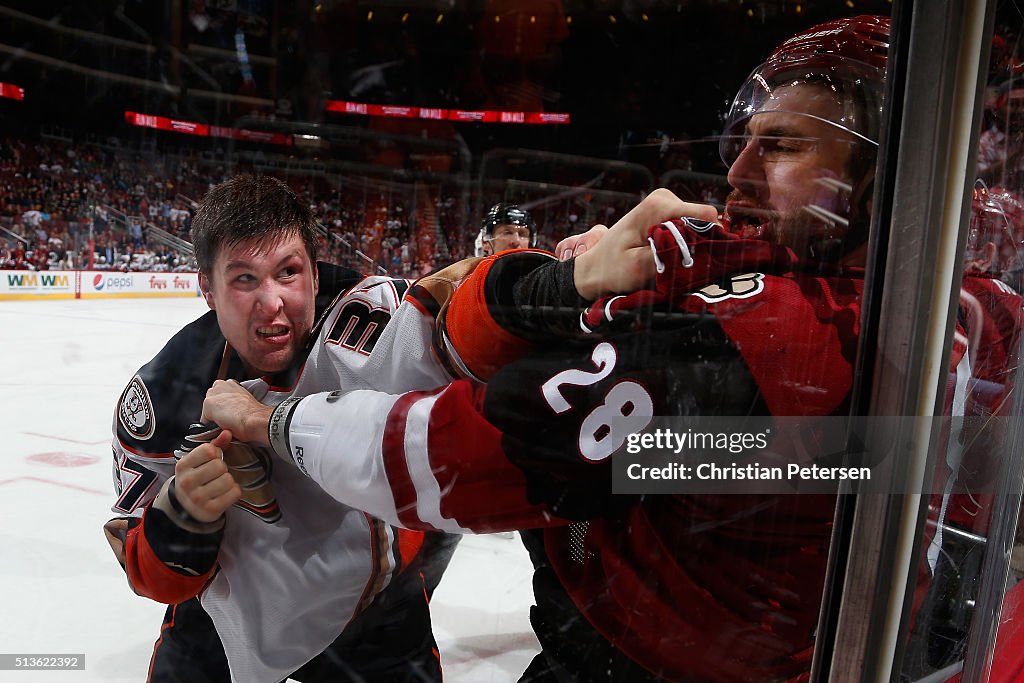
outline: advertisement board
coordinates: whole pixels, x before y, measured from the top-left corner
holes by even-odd
[[[198,276],[194,273],[173,273],[80,271],[79,298],[156,297],[198,297]]]
[[[28,271],[5,270],[0,272],[0,300],[64,299],[76,298],[76,273],[69,271],[44,271],[40,272]]]
[[[195,297],[200,296],[197,273],[171,273],[92,271],[12,271],[0,271],[0,300],[67,299],[76,298],[140,298]]]

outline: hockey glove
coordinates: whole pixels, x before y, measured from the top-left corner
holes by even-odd
[[[281,512],[271,485],[272,459],[265,449],[233,440],[228,447],[223,449],[224,459],[233,477],[242,489],[242,498],[234,505],[254,515],[268,524],[278,521],[281,517]],[[223,429],[212,423],[204,424],[196,423],[191,425],[180,448],[173,453],[178,460],[200,444],[210,442],[220,434]]]

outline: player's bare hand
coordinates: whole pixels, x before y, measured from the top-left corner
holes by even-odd
[[[579,294],[584,298],[592,301],[604,295],[631,292],[645,287],[652,283],[656,274],[655,263],[647,242],[647,234],[651,225],[685,216],[716,222],[719,214],[713,205],[684,202],[667,189],[657,189],[618,221],[592,245],[576,257],[574,268],[574,283]]]
[[[232,431],[239,441],[260,445],[269,445],[267,431],[273,407],[262,404],[244,388],[234,380],[217,380],[207,392],[203,407],[202,422],[213,421],[223,429]]]
[[[599,242],[608,231],[608,227],[602,224],[598,224],[590,228],[587,232],[567,237],[559,242],[556,246],[554,252],[560,261],[565,261],[571,258],[579,256]]]
[[[236,502],[241,498],[241,488],[230,473],[223,459],[223,449],[231,443],[232,435],[230,431],[224,430],[213,441],[201,444],[186,454],[175,465],[175,495],[178,501],[191,517],[201,522],[215,522]]]

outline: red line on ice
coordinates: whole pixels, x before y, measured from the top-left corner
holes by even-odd
[[[23,434],[36,436],[69,442],[84,445],[96,445],[110,442],[109,439],[104,439],[97,441],[86,441],[56,436],[49,434],[44,434],[33,432],[22,432]]]
[[[17,477],[12,479],[0,480],[0,486],[21,481],[31,481],[63,487],[83,492],[105,496],[109,494],[104,491],[76,485],[63,483],[37,477],[27,476],[25,477]]]

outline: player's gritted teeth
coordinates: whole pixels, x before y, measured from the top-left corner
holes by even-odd
[[[284,341],[283,337],[287,337],[289,330],[288,326],[280,325],[268,325],[266,326],[261,326],[256,328],[256,332],[258,337],[264,340],[271,341]]]
[[[774,216],[774,212],[761,206],[754,200],[733,192],[726,201],[725,215],[732,231],[746,238],[755,238],[762,237],[768,230],[771,220]]]

